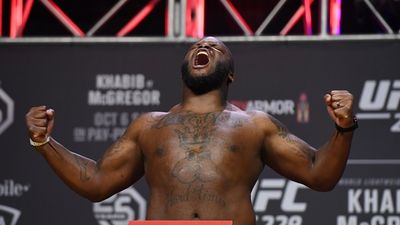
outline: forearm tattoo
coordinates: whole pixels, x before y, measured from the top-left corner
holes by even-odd
[[[73,154],[73,158],[75,161],[75,162],[79,169],[79,176],[81,181],[85,182],[90,180],[91,178],[88,171],[89,169],[89,164],[90,162],[86,160],[75,154]],[[53,144],[49,142],[49,146],[56,152],[59,157],[62,157],[57,148],[53,146]]]

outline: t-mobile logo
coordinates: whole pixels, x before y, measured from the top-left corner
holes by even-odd
[[[305,212],[307,205],[305,202],[296,202],[297,193],[299,189],[303,189],[307,188],[303,185],[292,181],[288,181],[284,179],[260,179],[256,184],[252,192],[252,196],[253,206],[256,213],[266,212],[271,201],[280,201],[280,207],[283,212]]]

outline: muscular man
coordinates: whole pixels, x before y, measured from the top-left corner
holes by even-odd
[[[68,150],[50,136],[54,122],[54,111],[44,106],[34,107],[26,114],[26,121],[30,134],[31,142],[65,183],[79,194],[93,201],[100,201],[132,185],[144,175],[150,190],[147,219],[188,220],[194,219],[213,220],[225,219],[233,221],[235,225],[255,225],[255,217],[249,194],[266,164],[285,177],[304,184],[317,191],[330,191],[340,179],[346,164],[352,139],[352,131],[356,124],[353,118],[352,106],[353,96],[347,91],[332,91],[325,96],[327,112],[337,126],[332,135],[325,144],[317,150],[289,132],[278,120],[262,112],[255,111],[245,112],[227,102],[228,85],[235,80],[232,55],[228,48],[216,38],[209,37],[203,39],[191,46],[182,63],[183,101],[168,112],[152,112],[143,115],[131,123],[124,133],[104,154],[97,162]]]

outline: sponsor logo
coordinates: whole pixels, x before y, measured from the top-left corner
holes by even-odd
[[[0,90],[0,135],[13,123],[14,117],[14,103],[13,101],[1,87]]]
[[[399,109],[400,99],[400,80],[367,80],[364,84],[361,94],[359,104],[359,108],[361,112],[357,114],[358,119],[373,120],[397,120],[391,125],[390,130],[392,132],[400,132],[400,113],[398,113]]]
[[[0,205],[0,225],[16,225],[21,214],[22,213],[18,210],[4,205]]]
[[[283,212],[305,212],[308,205],[304,202],[297,202],[295,201],[298,190],[307,188],[303,185],[292,181],[287,181],[284,179],[262,179],[257,182],[252,192],[252,196],[254,207],[255,212],[266,212],[268,208],[268,204],[272,201],[281,201],[280,207]]]
[[[296,201],[296,197],[300,189],[307,189],[304,185],[291,181],[287,181],[286,179],[267,179],[265,178],[258,181],[252,191],[252,195],[253,207],[256,214],[256,220],[262,222],[266,224],[294,224],[301,225],[303,220],[302,216],[298,215],[300,213],[304,213],[307,208],[307,203],[303,202]],[[269,210],[270,205],[278,203],[280,210],[281,214],[273,215],[270,212],[273,210]]]
[[[93,204],[94,215],[100,225],[126,225],[131,220],[144,220],[146,212],[146,201],[138,191],[134,188],[130,187],[119,193],[101,202]]]
[[[273,115],[294,115],[295,113],[295,104],[293,100],[285,99],[287,100],[250,100],[246,101],[234,100],[230,102],[243,110],[249,111],[252,110],[258,110]]]
[[[24,193],[29,191],[30,187],[30,185],[25,185],[18,183],[11,179],[7,179],[9,180],[5,180],[1,183],[0,184],[0,197],[21,197]]]
[[[235,100],[229,101],[238,107],[243,110],[248,111],[255,110],[262,111],[269,114],[277,116],[285,116],[287,115],[292,116],[296,116],[297,123],[308,123],[310,119],[310,105],[308,101],[307,94],[305,93],[301,93],[297,102],[291,99],[284,99],[262,100],[246,100],[248,101],[240,100]]]
[[[308,101],[308,98],[306,93],[301,93],[299,97],[299,99],[297,103],[296,118],[298,123],[308,123],[310,119],[310,105]]]

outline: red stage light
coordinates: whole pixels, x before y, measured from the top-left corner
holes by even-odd
[[[2,35],[2,15],[3,17],[2,12],[2,0],[0,0],[0,38]]]
[[[311,10],[311,6],[312,0],[303,0],[304,10],[304,34],[308,35],[312,35],[312,23]]]
[[[17,35],[18,37],[22,36],[24,29],[26,25],[26,23],[28,19],[34,2],[34,0],[27,0],[27,1],[23,8],[22,22],[19,28],[18,29]]]
[[[341,0],[331,0],[330,3],[330,22],[331,34],[334,35],[339,35],[341,32],[341,28],[340,24],[341,18]]]
[[[190,37],[201,38],[204,36],[204,23],[205,5],[205,1],[203,0],[189,0],[187,1],[186,12],[186,36]]]
[[[289,31],[290,31],[303,15],[305,13],[305,9],[304,5],[303,5],[299,7],[299,8],[282,30],[281,29],[280,35],[287,35]],[[314,0],[309,0],[309,4],[311,5],[312,4]]]

